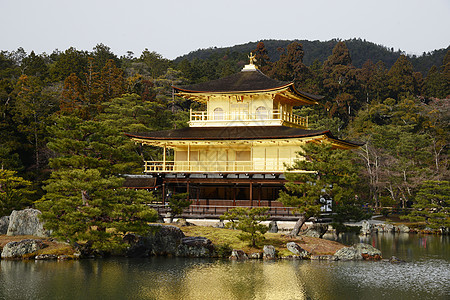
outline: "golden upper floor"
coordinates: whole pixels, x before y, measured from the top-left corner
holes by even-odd
[[[263,74],[253,65],[247,65],[242,71],[233,75],[220,79],[188,86],[174,86],[177,95],[206,105],[206,111],[191,111],[189,125],[195,127],[240,126],[285,126],[301,128],[308,128],[307,118],[295,115],[293,111],[294,106],[317,104],[322,97],[298,91],[295,88],[293,82],[284,82],[272,79]]]

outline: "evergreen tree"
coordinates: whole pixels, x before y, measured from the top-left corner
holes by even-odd
[[[146,48],[141,54],[137,62],[141,64],[140,70],[140,74],[149,76],[151,78],[157,78],[165,73],[167,69],[171,66],[171,62],[167,59],[163,58],[161,55],[154,51],[150,51]]]
[[[87,115],[86,108],[85,90],[81,80],[75,73],[73,73],[65,79],[63,89],[61,94],[60,103],[60,112],[64,114],[69,114],[78,115],[79,117],[83,117]]]
[[[304,53],[302,43],[294,42],[289,44],[286,51],[283,51],[281,55],[279,60],[274,65],[269,75],[274,78],[284,81],[292,81],[301,82],[308,77],[309,71],[307,67],[303,64]]]
[[[354,155],[349,151],[338,149],[333,149],[332,145],[324,144],[307,143],[301,147],[300,155],[305,158],[295,160],[294,164],[288,168],[286,175],[288,181],[285,185],[286,191],[281,191],[279,200],[283,205],[297,207],[299,211],[302,215],[297,222],[291,234],[293,236],[297,235],[302,226],[309,218],[320,214],[322,204],[320,198],[328,198],[333,200],[333,218],[335,222],[340,223],[351,220],[358,221],[368,216],[362,210],[362,200],[357,195],[355,190],[358,183],[358,173],[357,166],[354,162]]]
[[[100,72],[106,65],[110,60],[112,60],[114,65],[116,65],[120,64],[120,61],[116,55],[111,51],[110,47],[107,46],[101,43],[99,43],[94,47],[92,52],[90,53],[90,57],[94,59],[93,60],[94,69],[96,72]]]
[[[58,155],[50,161],[50,167],[54,170],[44,189],[47,193],[38,204],[38,208],[42,210],[47,229],[52,229],[56,237],[68,240],[73,243],[83,241],[92,242],[94,248],[102,250],[111,251],[120,246],[121,235],[128,231],[143,233],[146,229],[147,222],[156,220],[156,213],[145,204],[153,199],[152,194],[145,191],[135,191],[121,188],[123,180],[116,175],[131,172],[139,162],[138,154],[129,150],[129,140],[121,133],[120,129],[105,121],[85,121],[73,116],[58,116],[55,120],[55,125],[50,128],[51,140],[47,146]]]
[[[242,231],[243,233],[238,236],[238,238],[244,241],[249,240],[252,247],[256,247],[258,243],[264,240],[264,235],[269,229],[267,225],[261,224],[261,222],[266,221],[269,217],[267,213],[269,209],[268,207],[255,207],[251,208],[241,207],[236,207],[227,212],[223,215],[221,217],[222,220],[228,220],[230,221],[226,224],[227,228],[237,229]]]
[[[72,244],[88,241],[96,249],[110,252],[123,247],[122,236],[128,232],[143,234],[147,231],[147,222],[156,221],[156,212],[145,205],[153,199],[149,192],[122,189],[123,179],[113,176],[104,176],[98,169],[90,168],[74,168],[72,169],[64,169],[53,172],[50,179],[44,188],[47,193],[36,205],[42,212],[42,217],[45,221],[45,228],[51,230],[54,237],[63,240],[67,240]]]
[[[389,71],[388,74],[389,89],[391,94],[391,97],[395,99],[399,99],[410,95],[414,95],[415,88],[413,72],[413,68],[411,63],[405,55],[401,55],[394,64]]]
[[[430,69],[425,79],[424,84],[424,94],[426,97],[430,97],[445,98],[447,95],[446,84],[443,74],[438,71],[437,67],[433,65]]]
[[[86,73],[88,64],[87,63],[87,59],[88,57],[86,51],[80,51],[73,47],[66,50],[58,55],[55,63],[50,66],[50,73],[53,81],[62,81],[73,73],[80,78]]]
[[[44,59],[41,55],[36,55],[33,50],[27,57],[23,58],[22,63],[22,67],[24,71],[24,74],[32,76],[38,77],[41,81],[48,80],[48,75],[49,69]]]
[[[43,84],[37,77],[33,76],[22,75],[17,82],[14,92],[15,99],[12,110],[13,116],[13,120],[17,126],[17,130],[22,134],[26,142],[26,147],[31,150],[31,157],[34,157],[33,169],[38,169],[46,164],[46,160],[40,155],[46,143],[46,126],[49,122],[48,118],[53,112],[57,110],[56,98],[49,94],[45,94]]]
[[[271,64],[270,59],[268,55],[268,52],[263,42],[258,42],[256,48],[253,52],[255,56],[256,60],[256,64],[261,71],[266,74],[270,71],[271,67]]]
[[[403,218],[418,222],[425,222],[430,227],[434,229],[446,228],[450,228],[450,181],[436,181],[428,180],[423,182],[415,198],[415,203],[412,207],[414,209],[406,216]]]
[[[357,100],[357,93],[358,89],[356,81],[356,70],[352,65],[349,51],[344,42],[338,42],[334,48],[331,56],[324,62],[323,69],[323,87],[328,100],[325,104],[331,117],[335,114],[347,123],[350,116],[354,114],[355,111],[359,109],[360,105]]]
[[[13,210],[20,210],[31,204],[29,196],[34,192],[28,188],[31,186],[31,182],[26,180],[19,176],[17,176],[17,172],[0,168],[0,217],[10,215]]]

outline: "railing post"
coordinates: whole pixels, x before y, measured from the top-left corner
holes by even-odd
[[[166,171],[166,144],[164,144],[164,148],[163,161],[163,171]]]

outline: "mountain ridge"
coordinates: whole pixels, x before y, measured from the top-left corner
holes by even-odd
[[[279,40],[269,39],[226,47],[214,47],[203,49],[198,49],[187,54],[177,57],[174,61],[179,62],[185,59],[190,61],[194,59],[206,60],[215,55],[224,55],[232,53],[243,53],[247,54],[255,49],[258,42],[263,42],[267,50],[271,61],[277,61],[280,56],[280,49],[284,49],[292,42],[298,42],[303,45],[304,55],[303,62],[308,66],[312,65],[314,61],[318,60],[323,63],[332,53],[332,50],[339,41],[343,41],[347,46],[350,52],[352,58],[352,62],[355,67],[359,68],[369,59],[375,63],[382,60],[388,69],[393,65],[400,55],[406,55],[411,61],[415,70],[425,75],[434,64],[438,67],[442,65],[443,58],[450,47],[444,48],[422,53],[420,56],[408,54],[400,49],[395,51],[394,49],[358,38],[344,40],[336,39],[325,41],[313,40],[315,41],[303,40]]]

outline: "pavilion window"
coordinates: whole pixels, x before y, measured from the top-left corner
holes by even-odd
[[[199,161],[199,151],[190,151],[190,155],[189,160],[192,161]]]
[[[260,107],[257,107],[256,112],[256,119],[268,119],[268,115],[266,107],[262,106],[258,106]]]
[[[224,112],[222,108],[220,107],[218,107],[214,109],[214,120],[224,120]]]
[[[250,161],[251,159],[251,151],[236,151],[236,161]]]
[[[188,159],[187,151],[175,151],[175,160],[178,161],[187,161]]]

